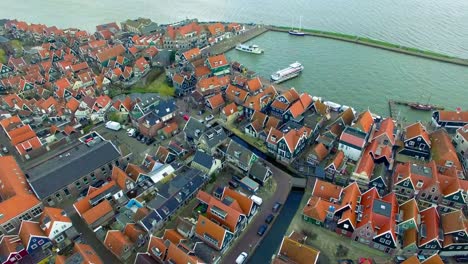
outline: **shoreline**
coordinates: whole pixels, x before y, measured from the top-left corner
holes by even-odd
[[[390,43],[373,39],[357,36],[355,36],[339,33],[315,30],[311,29],[302,29],[306,36],[319,37],[361,45],[380,49],[398,53],[406,55],[413,56],[436,61],[453,64],[461,66],[468,66],[468,59],[464,59],[456,57],[438,53],[427,50],[423,50]],[[290,28],[278,26],[265,26],[268,30],[273,32],[288,33],[289,29]]]

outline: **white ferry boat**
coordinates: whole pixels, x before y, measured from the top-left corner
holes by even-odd
[[[249,53],[258,54],[262,54],[264,52],[263,49],[260,49],[259,46],[255,45],[249,45],[239,44],[237,45],[236,46],[236,50],[237,50]]]
[[[287,68],[280,70],[275,73],[271,75],[271,80],[275,83],[280,83],[290,79],[296,77],[304,70],[304,66],[300,63],[298,62],[294,62],[296,63],[290,64]]]

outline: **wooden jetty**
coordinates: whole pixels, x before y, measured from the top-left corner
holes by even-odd
[[[389,111],[390,113],[390,117],[396,117],[397,113],[396,105],[402,105],[410,107],[420,104],[423,105],[430,107],[431,108],[427,110],[423,109],[416,109],[412,108],[415,110],[427,111],[438,110],[444,110],[444,107],[430,104],[424,104],[416,102],[412,102],[399,100],[388,100]]]

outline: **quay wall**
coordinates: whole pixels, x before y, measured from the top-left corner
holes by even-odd
[[[311,36],[325,38],[347,42],[381,49],[385,50],[399,53],[433,60],[448,63],[454,64],[462,66],[468,66],[468,59],[464,59],[450,56],[430,51],[421,50],[417,49],[389,43],[385,42],[362,37],[330,32],[307,29],[302,30],[306,36]],[[271,31],[288,33],[289,29],[285,27],[271,26],[266,26]]]

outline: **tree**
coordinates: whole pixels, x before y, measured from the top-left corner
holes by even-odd
[[[6,54],[5,50],[1,49],[0,50],[0,63],[5,64],[7,61]]]

